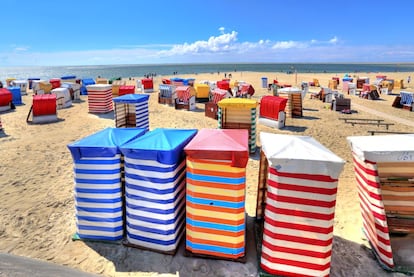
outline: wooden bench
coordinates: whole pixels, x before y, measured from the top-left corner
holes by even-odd
[[[340,120],[344,120],[345,123],[348,123],[348,121],[356,121],[367,122],[371,122],[371,121],[379,123],[384,121],[384,119],[376,119],[360,118],[339,118]]]
[[[374,130],[373,130],[366,131],[372,135],[377,134],[412,134],[408,132],[404,132],[390,131],[384,131]]]
[[[372,122],[346,122],[352,125],[353,127],[355,124],[366,125],[370,125],[385,126],[385,127],[388,131],[390,125],[394,125],[394,123],[376,122],[378,123]]]
[[[385,123],[383,119],[374,119],[356,118],[338,118],[345,121],[344,122],[352,125],[353,127],[355,124],[366,125],[377,125],[378,127],[381,126],[385,126],[388,131],[390,125],[394,125],[394,123]]]

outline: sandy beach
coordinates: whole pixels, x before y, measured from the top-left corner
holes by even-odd
[[[4,133],[0,137],[0,188],[0,252],[34,258],[105,276],[258,276],[257,259],[251,256],[245,264],[220,260],[206,266],[204,259],[183,257],[180,250],[175,257],[115,244],[71,240],[76,228],[73,190],[74,186],[73,160],[67,147],[68,144],[108,127],[115,127],[113,112],[106,114],[88,114],[87,96],[81,96],[81,102],[74,102],[70,108],[58,110],[58,122],[47,124],[27,124],[26,119],[32,103],[32,92],[22,97],[24,105],[18,106],[12,111],[0,113]],[[391,105],[400,89],[395,89],[392,95],[381,95],[380,100],[369,100],[350,95],[344,96],[351,99],[352,115],[345,115],[331,110],[328,104],[305,95],[303,106],[303,118],[287,118],[286,127],[280,130],[257,124],[257,144],[260,148],[259,137],[261,132],[311,136],[332,151],[346,162],[339,179],[336,206],[331,268],[331,276],[404,276],[403,274],[388,272],[382,269],[375,259],[362,232],[362,225],[351,153],[346,137],[351,136],[370,135],[367,130],[385,130],[384,126],[358,125],[352,126],[339,119],[344,116],[366,118],[381,118],[390,123],[389,131],[414,132],[414,112],[395,108]],[[154,80],[154,92],[149,94],[149,113],[150,129],[161,128],[217,128],[217,121],[204,115],[204,103],[198,103],[195,111],[176,110],[170,106],[158,104],[158,86],[162,79],[174,76],[157,76]],[[267,88],[262,88],[262,77],[267,77],[270,83],[275,79],[282,83],[297,85],[318,79],[321,86],[327,86],[332,77],[340,77],[339,91],[341,90],[343,73],[311,73],[289,74],[277,72],[231,72],[234,79],[252,84],[256,91],[252,98],[259,100],[263,95],[271,95]],[[258,150],[249,160],[247,168],[246,211],[249,218],[255,217],[259,165]],[[414,72],[367,72],[361,73],[350,73],[355,78],[362,76],[375,80],[375,75],[385,75],[390,79],[406,81],[408,75],[414,76]],[[183,78],[195,78],[195,82],[206,80],[216,81],[224,78],[224,73],[179,75]],[[411,82],[405,90],[414,92],[414,87]],[[254,238],[248,237],[250,245],[254,245]],[[134,84],[133,80],[125,79]]]

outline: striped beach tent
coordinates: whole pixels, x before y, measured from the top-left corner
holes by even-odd
[[[122,167],[122,161],[119,146],[131,140],[144,134],[146,130],[141,128],[107,128],[68,145],[70,151],[74,162],[75,198],[76,222],[76,235],[81,239],[106,240],[113,241],[122,239],[124,234],[123,190],[121,177]]]
[[[198,132],[194,129],[168,129],[158,128],[122,146],[121,150],[125,157],[126,207],[126,245],[135,246],[170,254],[175,253],[177,247],[184,234],[185,218],[185,173],[186,169],[184,147]]]
[[[187,156],[187,175],[186,228],[186,249],[192,253],[230,259],[237,259],[245,256],[245,232],[246,228],[245,213],[246,166],[249,158],[248,145],[248,130],[212,129],[201,129],[189,144],[184,149]]]
[[[143,94],[126,94],[121,96],[113,98],[115,109],[115,127],[136,127],[143,128],[149,130],[149,120],[148,105],[149,95]]]
[[[159,87],[159,92],[158,103],[163,104],[173,105],[176,98],[176,86],[169,84],[160,84]]]
[[[218,101],[218,129],[247,129],[249,132],[249,153],[255,153],[256,149],[256,130],[257,108],[258,104],[256,100],[243,98],[228,98]]]
[[[367,136],[352,136],[347,138],[353,153],[353,159],[363,224],[363,230],[371,245],[372,249],[382,266],[390,270],[414,273],[414,264],[411,257],[414,256],[414,242],[412,236],[414,232],[414,134],[403,134],[399,135]],[[401,234],[407,235],[405,239]]]
[[[86,86],[88,98],[88,108],[90,113],[107,113],[113,111],[112,94],[112,85],[106,84],[94,84]]]
[[[265,157],[261,162],[266,161],[267,171],[263,163],[259,166],[268,174],[259,174],[266,179],[267,190],[265,195],[264,223],[260,265],[262,269],[271,274],[286,276],[329,276],[333,235],[334,216],[338,178],[344,166],[344,161],[311,137],[276,134],[261,132],[260,137],[262,148],[261,155]],[[263,182],[259,182],[259,191]]]

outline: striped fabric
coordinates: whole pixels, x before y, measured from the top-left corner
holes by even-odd
[[[159,85],[160,97],[167,98],[172,98],[175,93],[176,87],[173,85],[165,84],[161,84]]]
[[[250,153],[255,153],[256,151],[256,133],[257,135],[256,127],[257,111],[256,107],[255,109],[251,109],[250,112],[251,127],[249,137],[249,147]]]
[[[216,89],[212,91],[212,97],[213,95],[212,102],[216,104],[218,103],[218,102],[226,97],[227,91],[219,89]]]
[[[413,103],[414,99],[413,100],[414,96],[414,93],[412,92],[410,92],[400,91],[400,96],[401,98],[400,103],[403,105],[411,105]]]
[[[256,128],[257,110],[256,108],[248,109],[242,109],[237,107],[231,108],[223,108],[219,107],[218,112],[218,129],[229,129],[234,128],[238,129],[242,128],[243,129],[248,126],[249,134],[249,153],[256,153]]]
[[[148,101],[143,102],[139,102],[134,104],[122,103],[115,103],[115,117],[116,127],[137,127],[142,128],[149,129],[149,120],[148,105]],[[128,118],[132,115],[130,114],[134,115],[133,118]]]
[[[256,219],[261,221],[264,217],[264,211],[266,203],[267,180],[268,176],[268,164],[267,159],[263,151],[260,151],[260,161],[259,165],[258,184],[257,198],[256,207]]]
[[[82,158],[74,162],[75,184],[76,227],[78,236],[82,239],[87,239],[108,240],[112,241],[122,239],[123,235],[123,205],[122,196],[121,173],[120,167],[121,159],[121,154],[116,154],[115,156],[107,158],[103,157],[99,158]]]
[[[175,251],[184,233],[183,231],[185,223],[185,158],[176,164],[164,164],[157,161],[133,159],[125,155],[126,207],[126,223],[127,241],[131,244],[150,249],[166,252]]]
[[[386,215],[384,207],[383,197],[381,191],[380,181],[378,175],[377,164],[368,161],[364,161],[354,154],[353,157],[359,198],[363,222],[363,226],[364,232],[381,262],[389,268],[393,268],[394,264]]]
[[[245,256],[245,196],[246,168],[240,168],[232,167],[230,161],[208,160],[200,160],[187,157],[186,234],[186,249],[193,253],[225,258],[236,259]]]
[[[333,179],[329,176],[318,174],[318,171],[313,174],[282,172],[270,167],[268,177],[264,227],[261,262],[261,266],[267,273],[286,276],[329,276],[333,235],[334,214],[337,188],[337,179]]]
[[[185,103],[187,103],[189,102],[189,98],[192,96],[190,91],[190,87],[188,86],[180,86],[176,88],[177,98],[181,101]]]
[[[112,87],[111,85],[103,84],[97,84],[93,85],[90,85],[86,86],[87,90],[88,98],[88,104],[89,112],[92,113],[107,113],[113,110],[112,95]]]

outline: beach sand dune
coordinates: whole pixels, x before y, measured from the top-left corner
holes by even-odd
[[[113,112],[101,115],[88,113],[87,96],[82,96],[80,102],[67,109],[58,110],[58,122],[47,124],[27,124],[26,119],[32,102],[30,93],[22,98],[25,104],[12,111],[0,113],[4,132],[0,138],[0,204],[0,252],[39,259],[106,276],[149,276],[153,273],[175,275],[178,271],[181,276],[257,276],[257,257],[249,256],[246,263],[223,261],[210,261],[204,259],[183,257],[183,243],[175,257],[128,247],[121,244],[113,244],[72,240],[75,229],[73,162],[66,145],[108,127],[114,127]],[[414,127],[405,124],[400,118],[414,123],[414,113],[391,107],[396,95],[381,95],[381,100],[373,101],[350,96],[353,114],[347,115],[332,111],[326,103],[311,98],[307,95],[304,100],[303,118],[286,118],[286,128],[279,130],[257,124],[258,137],[261,132],[311,136],[347,162],[340,176],[337,196],[331,269],[331,276],[403,276],[398,273],[390,273],[383,270],[376,261],[362,232],[362,225],[350,147],[345,140],[347,136],[368,135],[367,130],[385,130],[384,126],[357,125],[353,126],[344,123],[339,117],[379,118],[379,116],[362,109],[352,107],[353,103],[394,116],[394,118],[382,118],[391,123],[389,131],[414,132]],[[204,104],[198,102],[196,111],[175,110],[173,107],[157,104],[158,93],[150,93],[149,106],[150,129],[159,128],[217,128],[217,121],[204,116]],[[245,81],[252,84],[256,90],[255,99],[271,93],[261,86],[261,77],[267,76],[270,82],[276,78],[282,83],[297,84],[317,78],[322,85],[327,86],[330,79],[344,74],[289,74],[266,72],[234,72],[232,78]],[[259,164],[258,153],[250,157],[247,168],[246,213],[253,223],[255,214]],[[200,80],[220,80],[225,75],[209,74],[180,75]],[[380,73],[393,79],[404,79],[414,73]],[[248,251],[254,252],[255,245],[254,236],[248,236]],[[154,86],[156,91],[161,79],[172,76],[157,76]],[[372,81],[379,73],[365,73]]]

